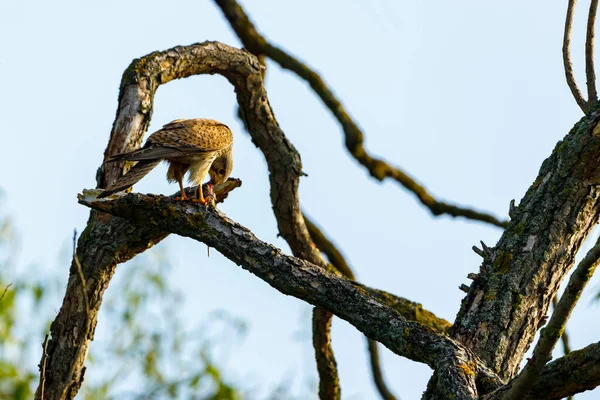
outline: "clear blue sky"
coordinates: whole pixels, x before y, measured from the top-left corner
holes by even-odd
[[[581,116],[563,78],[561,44],[566,2],[531,1],[527,2],[436,1],[277,1],[246,0],[242,3],[263,34],[318,70],[366,133],[368,151],[404,168],[441,199],[478,207],[505,218],[511,198],[519,200],[534,179],[543,159]],[[0,161],[0,185],[21,237],[20,263],[24,266],[56,258],[70,243],[73,228],[84,229],[89,210],[76,203],[76,193],[93,186],[115,114],[120,76],[132,59],[156,50],[213,39],[235,46],[241,45],[212,1],[105,1],[101,2],[4,0],[0,5],[0,122],[3,146]],[[500,235],[500,229],[449,217],[434,218],[394,182],[377,183],[345,151],[340,126],[301,80],[269,62],[266,84],[271,104],[284,131],[301,153],[305,172],[300,189],[302,206],[342,248],[362,282],[419,302],[438,315],[453,321],[463,294],[457,287],[479,266],[479,258],[469,249],[481,239],[492,246]],[[182,311],[191,326],[215,309],[224,309],[250,322],[250,335],[228,364],[232,379],[252,378],[268,387],[289,376],[297,389],[316,377],[311,347],[308,340],[310,307],[295,299],[284,296],[213,251],[208,259],[204,245],[174,236],[160,244],[174,262],[172,282],[187,295]],[[235,130],[234,175],[245,183],[220,207],[228,216],[253,230],[259,237],[289,251],[277,233],[270,203],[265,160],[248,138],[235,115],[235,98],[232,88],[223,78],[206,76],[169,83],[158,90],[150,132],[176,118],[208,117],[223,121]],[[369,374],[364,340],[354,328],[336,318],[332,334],[345,399],[377,399]],[[384,373],[394,392],[404,399],[419,398],[431,373],[428,367],[407,361],[385,350],[383,356]],[[599,340],[598,306],[590,301],[600,287],[596,278],[581,300],[569,326],[573,349]],[[580,87],[586,83],[582,74],[584,19],[590,1],[579,1],[574,31],[573,56]],[[166,184],[162,165],[136,186],[135,191],[171,194],[177,187]],[[110,326],[100,316],[97,341],[110,336]],[[68,264],[54,267],[66,282]],[[591,400],[593,393],[577,397]]]

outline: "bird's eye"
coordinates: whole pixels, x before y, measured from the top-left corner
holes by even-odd
[[[218,171],[219,175],[224,175],[225,173],[225,169],[221,168],[223,169],[221,169]]]

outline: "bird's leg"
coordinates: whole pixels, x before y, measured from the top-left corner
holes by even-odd
[[[204,198],[203,193],[202,184],[198,185],[197,199],[192,199],[191,201],[195,203],[200,203],[204,205],[206,205],[208,202],[208,198]]]
[[[182,182],[182,178],[181,176],[178,180],[178,181],[180,188],[180,193],[181,197],[176,197],[176,200],[180,200],[183,201],[187,200],[187,198],[185,194],[184,187]]]
[[[203,194],[203,192],[202,185],[198,185],[198,188],[197,199],[192,199],[191,201],[195,203],[200,203],[204,205],[207,205],[210,200],[210,196],[205,198]],[[209,190],[212,190],[213,185],[211,180],[208,184]]]

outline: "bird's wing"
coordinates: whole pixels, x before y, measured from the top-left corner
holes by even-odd
[[[151,135],[148,139],[148,143],[159,144],[165,146],[174,147],[185,153],[201,151],[220,151],[232,145],[233,140],[233,136],[230,129],[224,124],[215,120],[205,119],[187,119],[183,120],[176,120],[164,125],[164,127]]]
[[[129,160],[133,161],[152,160],[161,160],[167,158],[172,158],[180,156],[185,153],[183,151],[177,148],[169,146],[164,146],[159,144],[149,143],[143,147],[143,148],[126,153],[120,154],[110,157],[107,161],[114,161]]]
[[[134,165],[132,169],[128,171],[128,173],[118,179],[101,193],[98,198],[106,197],[112,194],[130,187],[136,183],[147,174],[161,162],[160,160],[150,160],[146,161],[141,161]]]

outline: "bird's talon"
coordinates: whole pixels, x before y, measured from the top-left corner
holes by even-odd
[[[209,199],[207,198],[202,199],[204,200],[200,199],[191,199],[190,201],[193,203],[197,203],[205,205],[207,205],[209,201]]]

